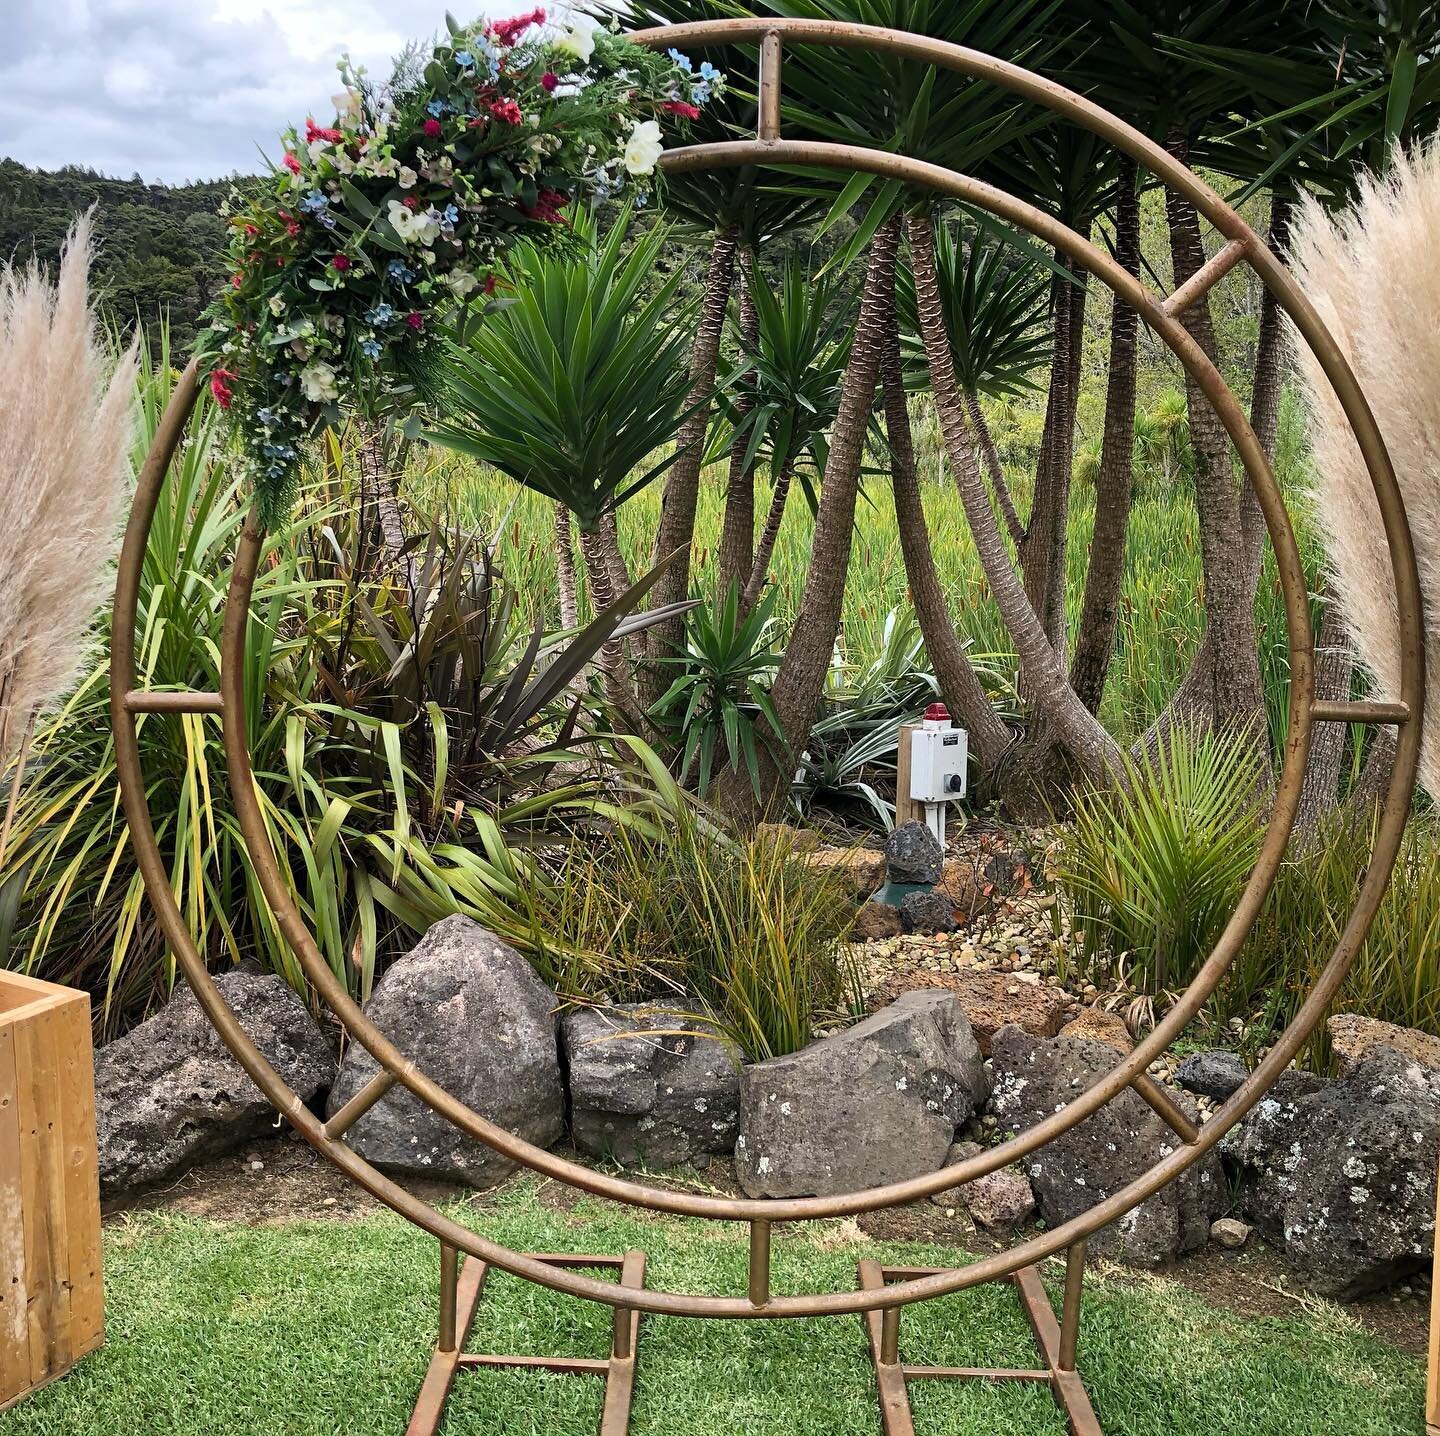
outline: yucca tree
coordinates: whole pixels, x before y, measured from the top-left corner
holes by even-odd
[[[662,453],[692,408],[685,362],[689,316],[675,304],[679,271],[656,283],[656,266],[668,233],[658,226],[634,237],[626,213],[602,241],[590,234],[578,254],[522,247],[506,262],[511,299],[462,341],[447,344],[441,381],[445,414],[428,432],[430,440],[484,462],[566,507],[573,514],[596,611],[610,607],[627,580],[609,520],[617,507],[663,473],[685,452],[677,447]],[[627,721],[639,722],[639,709],[617,640],[601,654],[609,695]]]
[[[1034,374],[1050,363],[1054,346],[1047,313],[1051,276],[1020,237],[991,221],[983,225],[962,212],[939,223],[936,236],[937,276],[940,284],[945,324],[971,427],[1011,538],[1018,546],[1026,533],[1007,484],[1000,458],[980,402],[981,397],[1015,396],[1036,387]],[[904,266],[896,270],[901,349],[906,363],[906,386],[912,390],[929,387],[923,340],[918,329],[913,278]]]
[[[752,274],[747,287],[754,324],[753,335],[735,335],[745,376],[737,392],[726,401],[733,427],[729,440],[742,472],[751,472],[762,459],[771,473],[772,498],[758,539],[742,565],[722,547],[719,582],[722,594],[733,585],[740,589],[742,615],[755,605],[765,581],[793,481],[798,474],[813,508],[817,505],[816,483],[828,457],[828,432],[836,417],[852,342],[857,297],[853,285],[841,276],[819,277],[798,256],[789,258],[774,289],[761,273]]]

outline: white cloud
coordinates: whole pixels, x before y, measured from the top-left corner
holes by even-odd
[[[436,34],[444,25],[445,0],[163,0],[0,0],[0,153],[41,168],[80,163],[110,174],[170,182],[254,171],[258,152],[276,153],[279,131],[311,114],[329,115],[329,97],[337,89],[335,62],[345,50],[378,76],[387,73],[390,59],[408,41]],[[526,8],[517,0],[494,0],[484,11],[499,18]],[[462,19],[473,19],[464,3],[450,2]]]

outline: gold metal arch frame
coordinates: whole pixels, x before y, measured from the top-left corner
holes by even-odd
[[[861,1314],[867,1329],[886,1436],[913,1434],[906,1382],[929,1377],[1046,1382],[1077,1436],[1098,1436],[1100,1427],[1075,1367],[1086,1239],[1179,1176],[1214,1147],[1267,1090],[1314,1030],[1344,979],[1386,888],[1409,809],[1418,760],[1424,676],[1419,580],[1401,495],[1379,431],[1340,349],[1281,263],[1219,194],[1153,142],[1078,94],[1002,60],[924,36],[828,21],[739,19],[656,28],[632,37],[651,47],[759,46],[760,104],[756,138],[676,149],[661,161],[672,174],[711,167],[802,165],[872,173],[978,205],[1064,252],[1130,304],[1173,351],[1218,413],[1259,498],[1277,559],[1287,618],[1291,680],[1289,729],[1269,825],[1256,864],[1233,914],[1190,987],[1154,1031],[1092,1088],[1027,1132],[950,1168],[866,1191],[801,1199],[735,1199],[663,1190],[590,1169],[505,1132],[437,1085],[366,1018],[322,957],[281,878],[258,802],[248,751],[244,642],[263,531],[252,512],[242,531],[227,597],[219,693],[136,691],[134,657],[137,592],[147,538],[167,472],[200,392],[199,364],[193,360],[174,392],[140,476],[119,563],[112,638],[111,703],[121,790],[138,864],[162,929],[203,1009],[249,1075],[296,1130],[367,1191],[440,1241],[440,1338],[409,1429],[412,1436],[436,1432],[458,1370],[494,1364],[605,1376],[602,1436],[628,1431],[640,1313],[747,1320]],[[780,139],[782,53],[787,44],[876,50],[997,84],[1106,139],[1193,202],[1225,241],[1213,259],[1168,298],[1154,292],[1089,240],[1004,191],[936,165],[861,146]],[[1250,264],[1317,355],[1345,411],[1370,474],[1388,540],[1402,641],[1401,693],[1394,704],[1317,700],[1306,582],[1283,500],[1266,457],[1233,393],[1179,321],[1184,311],[1241,262]],[[148,811],[137,747],[140,714],[220,715],[236,817],[267,901],[308,979],[381,1070],[328,1122],[313,1114],[254,1046],[211,979],[174,900]],[[1243,1086],[1198,1129],[1146,1072],[1203,1007],[1235,956],[1265,901],[1293,828],[1315,722],[1396,724],[1396,753],[1366,876],[1335,948],[1292,1023]],[[1137,1092],[1178,1134],[1177,1148],[1149,1171],[1070,1222],[968,1266],[941,1270],[889,1269],[861,1261],[855,1290],[778,1296],[769,1286],[772,1223],[856,1214],[914,1201],[1015,1162],[1069,1130],[1128,1088]],[[719,1297],[646,1288],[643,1252],[603,1257],[515,1253],[450,1220],[379,1171],[342,1141],[347,1130],[398,1082],[465,1133],[524,1166],[590,1193],[649,1210],[747,1224],[750,1256],[747,1292]],[[899,1356],[900,1312],[907,1305],[1004,1278],[1015,1284],[1043,1361],[1029,1370],[911,1366]],[[606,1360],[540,1356],[476,1356],[463,1349],[490,1266],[614,1308],[613,1350]],[[1039,1279],[1037,1263],[1062,1252],[1066,1258],[1064,1301],[1058,1321]]]

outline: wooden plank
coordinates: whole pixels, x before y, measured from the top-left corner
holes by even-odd
[[[25,1273],[25,1245],[20,1166],[19,1111],[14,1052],[14,1028],[0,1023],[0,1408],[31,1387]]]
[[[70,1290],[70,1343],[73,1361],[99,1347],[104,1337],[103,1275],[90,1002],[86,994],[77,994],[55,1014],[61,1032],[59,1100]]]
[[[897,751],[897,780],[895,814],[895,826],[898,827],[909,821],[924,821],[923,806],[910,797],[912,767],[911,758],[911,737],[923,726],[917,723],[904,725],[899,729]]]
[[[19,1095],[22,1196],[24,1201],[25,1251],[31,1382],[38,1385],[71,1364],[68,1240],[64,1186],[64,1161],[55,1096],[59,1075],[58,1055],[61,1030],[58,1008],[52,1006],[26,1017],[15,1027],[15,1056]]]

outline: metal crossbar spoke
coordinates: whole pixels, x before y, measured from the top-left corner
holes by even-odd
[[[132,690],[125,693],[123,700],[124,707],[128,713],[178,713],[219,714],[223,712],[223,699],[220,693],[193,690],[171,691],[154,691]]]
[[[1411,714],[1409,704],[1372,701],[1337,701],[1316,699],[1310,706],[1311,719],[1315,721],[1374,724],[1402,724],[1409,721]]]
[[[763,141],[778,140],[781,128],[781,90],[782,44],[780,34],[771,30],[763,37],[760,50],[759,103],[757,122],[757,138]]]
[[[1248,243],[1237,239],[1229,242],[1166,299],[1162,302],[1162,309],[1169,317],[1178,317],[1191,307],[1248,254]]]
[[[1177,1134],[1189,1146],[1199,1141],[1199,1129],[1179,1107],[1166,1091],[1146,1073],[1140,1073],[1133,1079],[1131,1086],[1146,1102]]]

